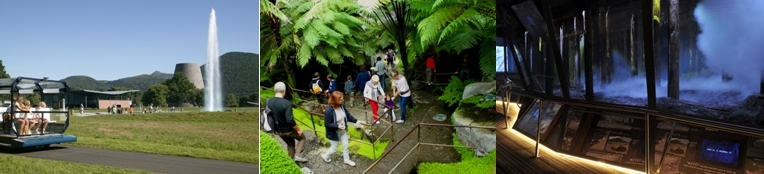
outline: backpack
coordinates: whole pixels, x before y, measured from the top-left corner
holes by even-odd
[[[275,128],[278,124],[277,119],[275,119],[273,115],[274,115],[272,111],[268,105],[270,104],[270,99],[269,98],[266,102],[265,110],[261,113],[260,118],[260,127],[267,133],[272,133],[276,132],[274,130]]]
[[[319,84],[320,80],[316,79],[318,80],[313,81],[311,88],[311,92],[314,94],[319,94],[323,91]]]

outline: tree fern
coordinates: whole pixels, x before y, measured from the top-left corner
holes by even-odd
[[[495,71],[496,63],[496,56],[495,37],[491,38],[485,37],[480,45],[479,58],[480,69],[485,79],[494,80],[496,76],[496,69]]]
[[[264,1],[260,1],[260,8],[259,6],[260,12],[260,16],[271,16],[279,19],[282,21],[289,21],[289,18],[281,11],[277,5],[270,2],[266,0],[262,0]],[[289,5],[287,4],[289,3],[284,0],[276,0],[277,3],[284,5]]]

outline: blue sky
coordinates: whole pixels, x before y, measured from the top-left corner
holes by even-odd
[[[89,0],[69,0],[65,1],[42,0],[38,1],[0,1],[0,58],[7,72],[13,77],[20,76],[59,79],[74,75],[87,75],[99,80],[111,80],[159,71],[172,74],[175,64],[185,62],[205,64],[209,21],[211,9],[215,9],[218,32],[219,50],[220,55],[232,51],[259,53],[259,5],[257,0],[162,0],[158,1],[140,0],[107,1]]]

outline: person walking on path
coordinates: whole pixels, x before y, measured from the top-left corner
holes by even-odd
[[[385,64],[379,56],[377,59],[377,61],[375,66],[376,70],[376,75],[378,76],[380,84],[381,89],[384,91],[386,88],[385,89],[386,70],[386,66]]]
[[[336,91],[338,91],[338,86],[336,82],[336,79],[330,74],[327,75],[327,80],[329,81],[329,85],[327,90],[325,91],[327,96],[333,92]]]
[[[326,88],[320,79],[320,73],[315,71],[314,76],[311,80],[311,86],[310,90],[316,97],[320,105],[321,104],[325,104],[327,103],[325,93],[325,91],[321,89],[326,89]]]
[[[361,65],[360,67],[360,71],[356,77],[355,81],[354,82],[354,86],[358,87],[359,88],[359,92],[364,92],[364,88],[366,87],[366,83],[370,80],[372,75],[371,72],[366,69],[366,65]],[[364,102],[364,106],[366,103],[367,102]]]
[[[396,67],[395,66],[394,61],[395,63],[395,53],[393,49],[391,48],[392,49],[388,49],[387,56],[387,62],[388,66],[390,66],[392,68]]]
[[[349,136],[347,128],[348,122],[356,123],[357,119],[352,116],[347,110],[344,105],[344,97],[342,93],[338,91],[335,91],[329,95],[329,106],[324,112],[324,116],[326,136],[330,141],[331,146],[326,152],[321,155],[321,158],[326,162],[331,162],[331,155],[336,152],[340,143],[342,144],[343,152],[342,152],[344,163],[354,167],[356,163],[350,159],[348,142],[349,140]]]
[[[433,74],[437,72],[436,69],[436,64],[434,58],[434,56],[430,55],[426,60],[426,81],[428,85],[432,85],[433,83],[432,78],[433,80]]]
[[[410,103],[411,97],[411,91],[407,81],[405,77],[395,70],[392,74],[394,81],[393,85],[394,87],[394,95],[392,96],[400,96],[399,105],[401,112],[400,119],[395,122],[399,124],[405,123],[404,122],[404,121],[406,114],[406,106],[409,101]]]
[[[83,115],[84,113],[84,106],[82,103],[80,106],[80,115]]]
[[[344,90],[345,94],[349,96],[349,102],[351,107],[355,106],[354,105],[354,99],[355,93],[354,89],[355,89],[354,83],[352,77],[352,75],[348,75],[347,77],[347,81],[345,83]]]
[[[374,75],[373,77],[372,75],[371,81],[370,81],[365,84],[366,86],[363,92],[363,94],[367,103],[371,106],[373,117],[375,124],[379,124],[379,121],[378,110],[380,99],[379,101],[380,96],[384,96],[385,94],[383,90],[379,88],[380,81],[378,76]]]
[[[286,85],[282,82],[277,82],[274,86],[275,97],[266,100],[266,107],[270,109],[277,124],[274,129],[276,133],[287,145],[288,154],[295,162],[307,162],[308,160],[302,157],[302,153],[305,144],[306,138],[301,129],[296,123],[292,110],[292,102],[284,98],[286,91]]]

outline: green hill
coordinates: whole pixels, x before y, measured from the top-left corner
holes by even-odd
[[[239,98],[246,95],[250,95],[259,91],[259,55],[251,53],[235,52],[228,52],[220,56],[220,68],[224,95],[231,93],[235,94]]]
[[[157,71],[150,75],[146,75],[146,74],[120,79],[106,83],[107,86],[114,87],[124,87],[130,89],[136,89],[144,91],[148,89],[152,85],[164,82],[167,79],[172,78],[173,74],[162,73]]]
[[[110,88],[106,84],[107,82],[102,81],[98,81],[92,78],[93,77],[78,75],[80,76],[72,76],[62,79],[62,81],[66,81],[70,88],[71,88],[75,90],[84,89],[99,90],[106,89]]]
[[[232,92],[238,97],[240,97],[258,92],[259,86],[259,55],[254,53],[234,52],[228,52],[220,56],[221,82],[223,85],[223,90],[224,96]],[[80,75],[76,76],[70,76],[61,80],[67,82],[70,87],[74,89],[107,90],[116,87],[123,87],[131,89],[138,89],[144,91],[152,85],[161,83],[174,75],[157,71],[151,74],[144,74],[120,79],[112,81],[99,81],[87,76]],[[203,71],[204,65],[201,67]]]

